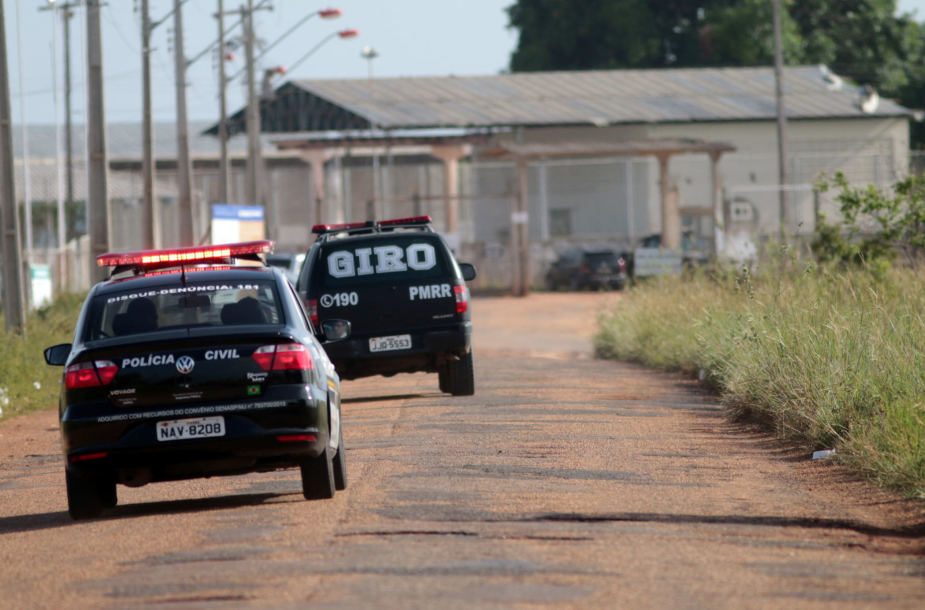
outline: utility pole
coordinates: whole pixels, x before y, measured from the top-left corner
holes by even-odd
[[[88,211],[90,250],[89,264],[91,281],[105,279],[105,271],[96,265],[96,256],[106,253],[110,246],[110,204],[108,194],[108,161],[106,147],[103,66],[100,13],[102,0],[86,0],[87,86],[87,112],[88,188],[87,206]]]
[[[154,193],[154,180],[156,168],[153,148],[154,142],[152,111],[151,72],[151,35],[153,28],[150,17],[149,0],[141,0],[142,78],[143,117],[142,126],[143,156],[142,166],[143,182],[143,196],[142,209],[143,223],[142,240],[144,249],[153,249],[159,247],[160,226],[160,220]]]
[[[5,326],[7,330],[22,331],[25,321],[25,305],[21,259],[21,249],[19,227],[19,219],[15,197],[10,98],[5,30],[4,4],[0,1],[0,232],[0,242],[2,242],[3,303]]]
[[[247,171],[246,178],[246,193],[247,203],[254,204],[262,204],[260,184],[262,158],[260,146],[260,108],[256,88],[255,62],[254,47],[256,43],[254,30],[253,15],[253,0],[247,0],[247,6],[241,8],[242,18],[244,26],[244,36],[247,88],[247,104],[246,123],[248,146]],[[266,218],[267,232],[272,232],[273,225],[270,218]]]
[[[62,17],[64,67],[64,103],[65,109],[64,124],[65,184],[64,208],[59,208],[58,217],[59,248],[61,252],[59,259],[61,267],[59,275],[63,283],[68,276],[67,267],[70,263],[62,252],[66,242],[66,210],[73,207],[74,199],[74,170],[73,147],[72,106],[71,98],[72,88],[71,64],[70,21],[74,16],[73,8],[80,6],[80,2],[72,2],[56,3],[41,7],[39,10],[54,10]]]
[[[223,203],[228,203],[230,191],[230,172],[228,152],[227,105],[227,77],[225,67],[225,56],[226,52],[224,22],[224,0],[218,0],[218,11],[216,16],[218,23],[218,62],[219,84],[219,104],[220,114],[218,130],[220,145],[220,158],[219,175],[220,179],[219,192],[219,200]]]
[[[189,147],[188,124],[186,102],[186,60],[184,52],[184,35],[182,15],[182,5],[185,0],[174,0],[174,43],[176,74],[177,147],[178,211],[180,218],[180,242],[184,245],[194,245],[196,241],[194,230],[195,220],[192,209],[191,166]]]
[[[784,100],[782,31],[781,24],[781,0],[771,0],[773,11],[774,59],[775,89],[777,120],[778,157],[779,173],[779,210],[780,240],[782,244],[787,242],[788,193],[787,189],[789,181],[788,177],[787,130],[787,121]]]

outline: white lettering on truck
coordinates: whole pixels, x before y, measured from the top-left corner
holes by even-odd
[[[433,285],[413,286],[409,287],[409,300],[413,301],[428,300],[442,298],[454,298],[450,284],[437,284]]]
[[[436,266],[437,262],[436,252],[433,245],[425,243],[418,243],[411,245],[404,249],[396,245],[379,246],[372,248],[360,248],[353,251],[345,250],[339,250],[327,255],[328,274],[334,278],[342,278],[407,271],[409,268],[415,271],[426,271]],[[376,259],[373,266],[373,255]]]

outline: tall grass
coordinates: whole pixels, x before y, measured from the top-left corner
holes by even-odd
[[[45,365],[42,351],[49,345],[72,341],[77,316],[84,297],[80,295],[65,295],[50,305],[30,313],[24,334],[12,334],[0,330],[0,405],[3,419],[37,409],[50,407],[57,404],[62,368]],[[0,317],[0,329],[4,326]]]
[[[780,436],[804,440],[819,448],[836,448],[842,460],[885,485],[925,498],[925,277],[913,270],[896,270],[874,274],[864,271],[835,272],[813,269],[804,272],[756,278],[747,276],[701,277],[688,280],[667,279],[637,288],[601,318],[595,345],[599,356],[632,360],[664,369],[696,373],[716,387],[733,415],[753,417],[771,426]]]

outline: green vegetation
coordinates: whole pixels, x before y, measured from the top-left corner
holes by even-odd
[[[811,245],[817,262],[802,266],[796,260],[769,261],[764,275],[717,273],[684,279],[668,278],[641,286],[601,318],[595,345],[599,356],[636,361],[664,369],[695,373],[716,388],[733,415],[767,423],[779,436],[807,441],[817,448],[836,448],[840,459],[883,484],[925,499],[925,280],[920,265],[925,247],[925,178],[906,178],[887,192],[874,187],[853,187],[840,175],[835,178],[841,220],[836,224],[821,223]],[[906,266],[893,268],[897,259]]]
[[[42,352],[44,348],[54,344],[72,341],[77,316],[84,295],[65,295],[50,305],[30,314],[25,335],[3,333],[0,337],[0,404],[3,419],[19,414],[56,405],[62,371],[61,367],[50,367],[45,364]]]
[[[839,458],[883,484],[925,499],[925,277],[915,270],[830,270],[812,268],[754,279],[748,275],[665,279],[635,289],[610,312],[602,316],[595,344],[599,356],[632,360],[664,369],[698,373],[718,390],[733,415],[763,420],[781,436],[808,441],[816,448],[836,448]]]

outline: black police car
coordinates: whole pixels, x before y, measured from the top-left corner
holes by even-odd
[[[429,215],[375,222],[316,225],[312,230],[318,237],[308,253],[296,286],[316,327],[337,319],[350,320],[352,327],[350,340],[323,344],[339,373],[343,379],[421,371],[438,373],[440,390],[455,395],[473,395],[474,383],[469,293],[464,281],[475,279],[476,271],[472,265],[457,262],[445,241],[432,228]]]
[[[97,264],[115,268],[110,279],[93,286],[83,306],[76,327],[74,343],[57,345],[44,350],[47,363],[65,366],[59,411],[64,453],[69,513],[74,519],[94,517],[117,503],[116,483],[135,487],[153,482],[300,467],[305,499],[329,498],[348,483],[341,425],[339,378],[319,342],[296,294],[281,271],[262,266],[234,264],[237,259],[255,259],[273,249],[271,241],[102,255]],[[349,323],[332,320],[324,327],[329,342],[349,336]]]

